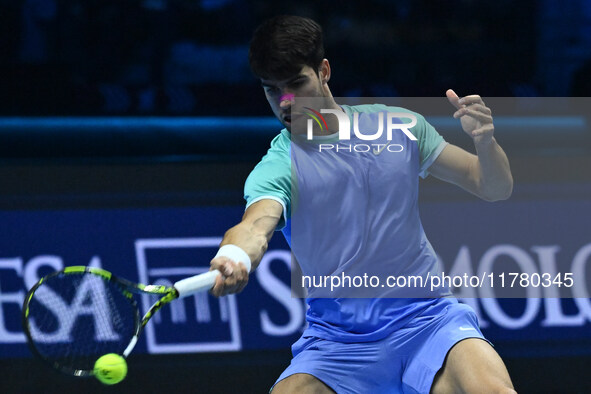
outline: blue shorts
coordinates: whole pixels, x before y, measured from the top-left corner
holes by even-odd
[[[305,373],[315,376],[339,394],[352,393],[358,394],[365,393],[379,394],[386,393],[429,393],[435,375],[442,366],[448,352],[459,341],[469,338],[484,338],[479,328],[477,318],[473,310],[467,304],[451,303],[434,315],[424,313],[417,316],[407,324],[382,340],[362,343],[342,343],[303,335],[292,347],[293,358],[288,368],[281,374],[276,383],[296,373]]]

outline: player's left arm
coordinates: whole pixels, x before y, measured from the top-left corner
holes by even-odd
[[[472,154],[456,146],[450,144],[446,146],[431,166],[428,171],[437,178],[457,185],[483,199],[489,201],[505,200],[511,195],[513,187],[513,180],[507,156],[494,137],[494,126],[491,111],[484,103],[480,96],[474,95],[459,98],[454,91],[450,89],[446,93],[449,100],[457,109],[453,116],[461,120],[462,128],[473,140],[476,149],[477,155]]]

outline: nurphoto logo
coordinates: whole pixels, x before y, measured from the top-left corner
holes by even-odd
[[[377,130],[371,134],[366,134],[359,129],[359,113],[353,113],[353,127],[351,127],[351,122],[347,114],[341,111],[333,109],[320,109],[319,112],[309,107],[305,107],[306,113],[310,118],[307,122],[307,140],[314,140],[313,132],[314,122],[319,126],[321,131],[328,130],[327,122],[322,114],[332,114],[336,116],[338,123],[338,139],[341,141],[347,141],[351,140],[353,131],[353,136],[362,141],[375,141],[381,139],[385,130],[387,142],[383,143],[359,143],[346,145],[338,144],[319,144],[319,152],[331,150],[353,152],[369,152],[371,149],[375,155],[379,155],[385,150],[396,153],[404,150],[403,145],[391,143],[394,131],[401,131],[412,141],[418,140],[409,129],[417,125],[417,120],[414,114],[402,112],[390,112],[386,113],[382,112],[378,112]],[[404,123],[402,119],[410,119],[410,123]]]

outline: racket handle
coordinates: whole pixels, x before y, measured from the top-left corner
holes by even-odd
[[[208,272],[184,279],[177,282],[173,285],[179,293],[179,299],[193,294],[198,292],[207,291],[211,289],[215,283],[217,277],[220,273],[218,270],[208,271]]]

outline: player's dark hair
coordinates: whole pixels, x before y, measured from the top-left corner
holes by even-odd
[[[324,51],[322,30],[319,24],[310,19],[297,16],[280,15],[267,20],[256,29],[250,44],[249,60],[251,69],[257,77],[265,79],[286,79],[296,74],[306,65],[314,69],[317,73],[324,56]]]

